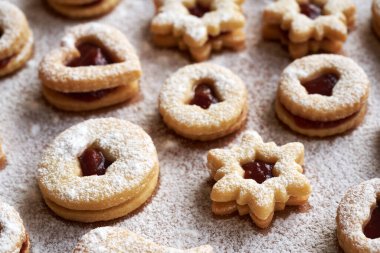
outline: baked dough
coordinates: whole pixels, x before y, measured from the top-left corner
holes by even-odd
[[[311,192],[311,186],[306,176],[302,174],[304,161],[304,146],[300,143],[290,143],[283,146],[277,146],[274,142],[264,143],[262,139],[257,132],[249,131],[243,135],[241,143],[228,149],[213,149],[208,152],[207,161],[207,165],[210,170],[211,176],[216,182],[211,191],[212,211],[218,215],[227,215],[238,211],[240,215],[244,215],[249,214],[256,225],[261,228],[269,227],[275,211],[284,209],[286,205],[301,205],[307,202]],[[262,163],[271,164],[270,175],[272,176],[262,181],[257,181],[255,178],[247,177],[247,170],[244,166],[249,163]],[[260,176],[263,168],[256,169]]]
[[[127,121],[111,118],[105,118],[85,121],[68,129],[59,135],[45,151],[38,169],[39,174],[38,179],[40,189],[47,205],[58,215],[69,220],[85,222],[105,221],[124,216],[141,206],[151,197],[157,185],[159,173],[159,166],[156,151],[151,138],[139,127]],[[84,176],[83,168],[80,160],[82,154],[89,148],[93,148],[101,151],[110,164],[104,175],[94,175]]]

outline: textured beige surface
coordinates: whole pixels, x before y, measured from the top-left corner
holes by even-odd
[[[9,163],[0,173],[0,197],[19,210],[31,238],[33,252],[70,252],[80,237],[91,229],[101,225],[123,226],[158,243],[178,248],[189,248],[209,243],[219,252],[268,252],[272,251],[313,252],[337,252],[335,215],[338,203],[349,186],[380,175],[380,119],[377,113],[380,109],[380,43],[373,34],[370,27],[370,0],[356,0],[359,10],[358,23],[343,50],[364,68],[372,83],[368,114],[362,126],[347,135],[323,140],[315,140],[296,135],[281,125],[275,117],[273,105],[279,76],[289,62],[288,54],[276,43],[262,42],[260,37],[261,23],[261,11],[269,1],[247,0],[244,6],[248,21],[247,30],[247,50],[237,53],[225,53],[214,56],[210,61],[228,67],[242,78],[248,86],[250,107],[247,128],[257,130],[265,141],[274,141],[280,145],[293,141],[301,141],[305,146],[306,174],[313,186],[309,210],[289,208],[277,214],[273,224],[268,230],[258,230],[253,224],[249,217],[221,219],[212,215],[209,195],[211,190],[210,178],[205,165],[206,152],[212,148],[217,148],[237,139],[237,135],[206,144],[187,141],[174,135],[161,121],[157,107],[157,98],[160,87],[169,75],[190,62],[177,51],[155,49],[149,41],[148,25],[154,13],[153,3],[149,0],[123,0],[114,12],[98,21],[113,25],[125,32],[140,56],[144,73],[141,85],[141,96],[132,103],[101,112],[88,114],[68,114],[52,109],[41,96],[40,85],[37,76],[37,66],[42,57],[59,43],[65,28],[80,23],[55,17],[39,0],[11,0],[25,11],[36,38],[36,54],[24,70],[1,80],[0,117],[0,132]],[[85,225],[61,220],[52,214],[44,204],[37,187],[36,170],[43,148],[61,131],[85,119],[102,116],[113,116],[127,119],[142,126],[152,137],[157,147],[161,168],[160,186],[151,203],[134,216],[108,223]]]

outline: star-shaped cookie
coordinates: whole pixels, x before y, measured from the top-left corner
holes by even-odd
[[[220,215],[226,215],[238,210],[241,215],[249,213],[256,225],[262,228],[268,227],[272,219],[274,211],[283,209],[287,205],[301,205],[307,201],[311,193],[311,186],[306,176],[302,174],[303,170],[304,156],[304,146],[300,143],[290,143],[283,146],[277,146],[274,142],[264,143],[262,139],[257,132],[249,131],[244,134],[240,145],[234,146],[229,149],[216,149],[209,151],[207,159],[207,164],[213,178],[216,182],[211,193],[211,199],[213,202],[213,212]]]

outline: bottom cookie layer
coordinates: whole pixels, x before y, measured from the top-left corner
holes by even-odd
[[[94,110],[118,104],[124,102],[128,100],[137,94],[139,90],[139,81],[135,81],[127,85],[120,86],[116,88],[113,91],[98,99],[90,101],[86,101],[71,97],[71,96],[64,93],[59,92],[43,86],[42,89],[43,94],[50,104],[62,110],[69,111],[79,112],[80,111],[87,111]]]
[[[73,210],[65,208],[56,204],[48,199],[44,197],[46,203],[52,211],[62,218],[69,220],[82,222],[86,223],[111,220],[125,216],[135,210],[141,206],[151,197],[155,190],[158,182],[159,174],[159,167],[157,166],[154,173],[153,177],[147,184],[143,190],[135,197],[129,200],[124,203],[117,206],[102,210],[91,211],[89,210]]]
[[[227,127],[225,126],[221,126],[221,131],[206,135],[195,134],[191,134],[187,132],[183,132],[182,129],[174,128],[171,123],[166,122],[166,123],[171,129],[177,133],[177,134],[189,139],[203,141],[208,141],[217,139],[228,135],[233,133],[238,130],[243,126],[246,121],[248,112],[248,110],[247,105],[243,110],[240,117],[232,125]]]
[[[279,119],[291,129],[296,132],[305,135],[312,137],[324,137],[331,136],[343,133],[358,126],[363,120],[365,116],[367,109],[367,104],[363,105],[360,111],[345,119],[335,122],[341,122],[335,126],[327,127],[317,127],[319,128],[308,127],[306,128],[299,125],[295,120],[295,116],[285,109],[283,105],[276,98],[275,107],[276,113]]]
[[[236,212],[241,216],[247,215],[249,214],[254,223],[260,228],[267,228],[271,223],[274,216],[274,212],[271,212],[266,219],[261,219],[256,216],[250,209],[248,205],[239,205],[234,201],[229,202],[212,202],[212,211],[214,214],[223,216],[232,214]],[[275,204],[274,211],[284,210],[286,206],[297,206],[305,204],[308,201],[309,195],[308,196],[292,197],[285,203],[276,202]]]
[[[73,5],[56,3],[56,0],[47,0],[50,6],[57,12],[61,14],[70,18],[89,18],[104,15],[113,10],[120,1],[121,0],[102,0],[96,3],[80,5]]]

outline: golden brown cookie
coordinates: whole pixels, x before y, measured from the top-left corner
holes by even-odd
[[[0,229],[1,227],[0,236],[0,252],[5,253],[29,253],[30,246],[29,237],[25,230],[22,219],[18,213],[15,209],[4,202],[0,201]]]
[[[77,0],[79,1],[71,0],[47,0],[48,3],[56,12],[69,18],[77,19],[98,17],[106,14],[113,10],[118,4],[121,0]]]
[[[290,54],[293,58],[299,58],[311,53],[325,52],[336,53],[340,51],[347,38],[349,28],[354,25],[356,17],[356,8],[351,0],[279,0],[270,4],[265,8],[263,18],[263,35],[264,39],[275,40],[279,40],[284,44],[288,46]],[[330,43],[335,46],[329,46],[325,43]]]
[[[209,151],[207,159],[207,165],[210,170],[212,177],[216,182],[212,189],[211,195],[212,205],[212,211],[218,215],[227,215],[238,211],[240,215],[244,215],[249,214],[256,225],[261,228],[269,227],[275,211],[284,209],[286,205],[301,205],[307,202],[311,192],[311,187],[309,182],[306,177],[302,174],[304,161],[304,146],[300,143],[290,143],[283,146],[277,146],[274,142],[264,143],[261,137],[255,131],[248,131],[244,135],[240,144],[227,149],[216,149]]]
[[[345,195],[339,205],[336,218],[337,224],[337,234],[339,243],[344,252],[351,253],[380,252],[380,178],[375,178],[350,188]]]
[[[344,56],[322,54],[320,55],[308,56],[295,61],[286,68],[282,74],[277,94],[275,106],[276,112],[279,119],[293,130],[299,133],[310,136],[323,137],[339,134],[347,131],[359,125],[363,120],[367,110],[367,101],[370,83],[367,76],[362,69],[352,60]]]
[[[33,51],[33,35],[30,29],[24,13],[14,5],[5,1],[0,1],[0,27],[1,31],[0,52],[0,77],[14,72],[24,66],[27,61],[31,58]]]
[[[156,151],[151,138],[139,127],[127,121],[111,118],[105,118],[86,121],[70,128],[59,135],[45,151],[39,166],[39,175],[38,180],[40,189],[47,205],[58,215],[65,219],[84,222],[106,221],[126,215],[144,204],[152,195],[157,185],[159,173],[159,166]]]
[[[156,15],[153,19],[151,25],[151,32],[153,36],[153,42],[157,45],[163,47],[179,47],[180,49],[189,51],[194,60],[199,61],[203,61],[208,59],[213,51],[219,51],[224,48],[228,48],[234,50],[238,50],[245,47],[245,34],[244,30],[245,20],[241,6],[244,0],[159,0],[156,1],[158,10]]]
[[[139,81],[141,74],[141,68],[139,60],[134,49],[125,36],[119,31],[113,27],[97,23],[89,23],[77,26],[70,29],[62,40],[60,48],[52,51],[45,56],[40,64],[39,72],[39,76],[43,86],[42,90],[45,97],[51,104],[62,110],[75,111],[85,111],[98,109],[124,102],[136,95],[139,90]]]
[[[84,235],[78,243],[73,252],[76,253],[92,253],[99,252],[100,247],[103,251],[101,252],[128,253],[148,252],[151,253],[167,253],[171,252],[184,253],[210,253],[214,252],[211,246],[207,245],[187,250],[182,250],[164,246],[156,244],[152,241],[134,233],[125,228],[109,227],[102,227],[90,231],[90,232]]]
[[[159,100],[159,109],[165,123],[178,134],[190,139],[203,141],[216,139],[232,133],[238,130],[245,122],[247,115],[248,108],[247,101],[247,91],[244,82],[229,70],[223,67],[217,65],[204,63],[187,66],[179,70],[166,81],[161,90]]]

